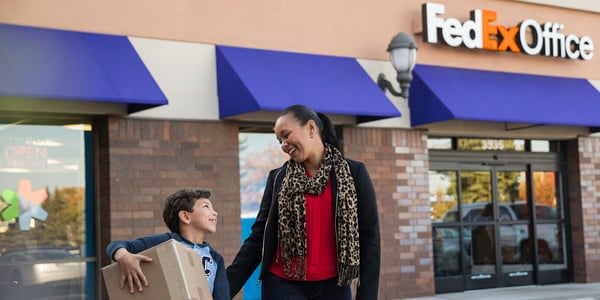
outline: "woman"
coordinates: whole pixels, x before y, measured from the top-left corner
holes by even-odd
[[[287,108],[276,121],[274,131],[283,151],[291,158],[281,167],[270,171],[258,214],[250,235],[245,241],[227,271],[232,297],[236,295],[259,264],[262,263],[259,278],[262,282],[262,300],[277,299],[352,299],[350,284],[353,279],[358,278],[356,299],[377,300],[380,268],[380,239],[378,215],[375,193],[364,163],[342,157],[333,126],[328,117],[302,105],[295,105]]]

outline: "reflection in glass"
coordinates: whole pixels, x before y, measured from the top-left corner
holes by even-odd
[[[557,220],[558,218],[557,214],[555,209],[548,205],[544,204],[536,204],[536,221],[553,220]],[[521,203],[517,203],[511,204],[511,207],[517,216],[518,220],[531,220],[532,215],[531,215],[529,207],[530,206],[523,202]]]
[[[475,222],[494,221],[494,215],[493,206],[491,202],[479,202],[477,203],[464,204],[461,208],[463,216],[463,221],[468,222]]]
[[[500,230],[500,247],[502,259],[503,263],[509,264],[520,263],[520,246],[522,241],[527,238],[528,234],[527,225],[511,224],[502,224],[499,226]]]
[[[71,253],[64,248],[50,247],[46,248],[23,249],[6,251],[0,258],[0,267],[2,271],[0,274],[0,280],[3,295],[9,299],[39,299],[52,296],[60,299],[73,297],[76,295],[82,296],[83,292],[84,281],[86,273],[86,266],[84,262],[80,261],[75,261],[79,256]]]
[[[242,132],[238,135],[239,141],[240,199],[241,208],[242,232],[241,241],[243,241],[249,236],[251,227],[257,215],[264,190],[269,171],[281,166],[289,157],[284,153],[270,129],[271,133],[261,132]],[[244,297],[250,299],[255,299],[260,298],[261,284],[255,284],[259,278],[259,271],[256,270],[244,286]]]
[[[458,221],[456,214],[453,216],[448,216],[447,211],[452,208],[456,208],[457,202],[457,176],[456,171],[429,171],[429,190],[431,210],[431,219],[435,221]]]
[[[562,224],[539,224],[536,226],[538,237],[538,254],[541,269],[547,269],[566,268],[564,240],[563,232],[558,228],[562,228]]]
[[[86,247],[93,249],[93,245],[86,245],[86,188],[85,184],[86,172],[86,135],[89,135],[90,126],[86,124],[61,126],[53,125],[34,125],[0,124],[0,189],[2,197],[0,205],[0,288],[3,297],[10,299],[76,299],[85,296],[84,285],[87,274],[85,258],[88,254]]]
[[[435,276],[447,276],[460,274],[460,268],[461,264],[460,255],[461,252],[460,247],[460,237],[458,228],[451,228],[437,227],[433,229],[433,244],[435,268]]]
[[[432,209],[433,239],[436,276],[470,275],[472,279],[491,278],[497,271],[507,278],[530,276],[538,263],[539,270],[567,269],[564,230],[564,221],[562,217],[562,204],[558,189],[559,172],[534,171],[529,175],[522,165],[518,170],[507,171],[508,165],[484,171],[430,171],[430,201]],[[492,194],[492,186],[497,189]],[[460,254],[455,252],[459,248]]]
[[[541,269],[545,269],[541,265],[548,264],[564,264],[564,256],[562,244],[562,240],[557,239],[556,230],[557,226],[553,224],[536,225],[538,237],[536,245],[534,245],[531,238],[522,240],[521,247],[521,259],[524,263],[528,263],[532,264],[535,263],[532,252],[535,246],[537,247],[537,254]],[[555,268],[556,270],[556,267],[546,267],[546,269]],[[558,266],[562,268],[566,266]]]
[[[491,196],[491,173],[488,171],[464,171],[460,173],[461,183],[461,204],[466,204],[480,202],[488,202],[492,199]]]
[[[463,238],[465,243],[468,247],[471,260],[470,259],[471,274],[484,274],[495,273],[495,243],[493,226],[489,225],[480,225],[476,226],[468,227]]]
[[[535,209],[536,227],[536,231],[538,239],[537,246],[537,252],[541,270],[558,269],[567,269],[564,242],[564,226],[562,218],[562,205],[561,198],[557,193],[557,189],[559,177],[557,172],[553,172],[535,171],[533,176],[534,180]]]
[[[239,134],[239,154],[241,209],[241,218],[254,219],[257,214],[269,171],[281,166],[289,157],[282,151],[280,146],[272,133],[243,132]]]
[[[525,173],[524,171],[503,171],[497,172],[498,182],[498,198],[500,202],[510,203],[523,202],[527,202],[527,191],[526,189],[527,185]]]
[[[562,207],[557,198],[560,199],[557,195],[557,183],[558,177],[555,172],[549,172],[537,171],[533,173],[534,183],[534,197],[536,204],[536,218],[539,220],[545,220],[558,219],[562,218]]]

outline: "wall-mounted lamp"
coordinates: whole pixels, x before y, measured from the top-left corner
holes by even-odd
[[[416,54],[417,46],[413,38],[404,32],[400,32],[393,37],[387,49],[390,54],[390,60],[397,73],[397,80],[400,84],[401,92],[397,92],[393,87],[390,81],[386,79],[385,75],[382,73],[379,74],[377,82],[378,86],[383,90],[389,90],[392,95],[408,99],[409,89],[412,78],[412,72],[416,63]]]

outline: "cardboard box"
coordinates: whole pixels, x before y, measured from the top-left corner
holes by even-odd
[[[102,273],[108,294],[110,300],[127,300],[131,299],[158,300],[164,300],[168,299],[175,300],[212,300],[212,295],[204,271],[200,256],[195,250],[189,248],[177,241],[172,239],[139,253],[151,257],[154,261],[142,263],[142,269],[148,281],[148,286],[143,288],[143,292],[130,293],[127,285],[120,289],[119,282],[121,275],[120,264],[116,262],[102,268]]]

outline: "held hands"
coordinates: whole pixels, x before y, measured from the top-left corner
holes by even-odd
[[[119,262],[121,269],[120,288],[124,287],[126,281],[129,287],[130,293],[134,293],[134,285],[137,286],[137,291],[142,292],[143,290],[143,286],[148,286],[148,282],[142,270],[141,265],[142,262],[150,262],[153,260],[151,258],[146,256],[137,254],[133,254],[129,252],[124,248],[120,248],[115,252],[114,256],[114,260]]]

